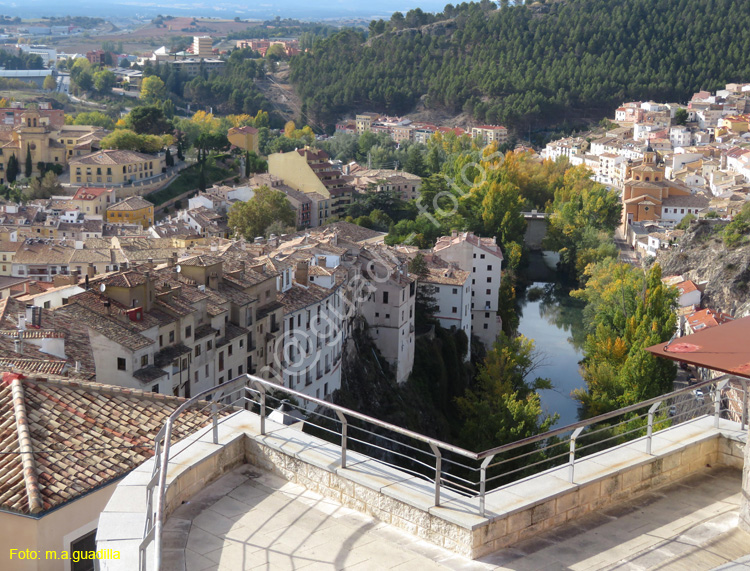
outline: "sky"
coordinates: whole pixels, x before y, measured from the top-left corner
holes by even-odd
[[[441,11],[448,0],[380,0],[376,2],[360,0],[335,0],[327,2],[311,2],[304,0],[285,0],[252,2],[233,0],[221,2],[180,0],[173,2],[158,0],[151,2],[144,0],[113,0],[105,3],[91,0],[28,0],[24,1],[10,0],[0,4],[0,14],[25,18],[45,16],[63,16],[118,17],[136,16],[152,17],[158,14],[181,16],[236,18],[269,19],[277,16],[304,19],[370,18],[389,17],[394,11],[406,11],[418,7],[427,12]]]

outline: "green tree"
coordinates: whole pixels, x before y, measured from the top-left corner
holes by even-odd
[[[545,248],[557,250],[560,255],[559,267],[564,274],[574,281],[584,279],[585,266],[581,266],[581,260],[593,255],[590,250],[596,250],[601,245],[599,231],[605,232],[605,236],[611,236],[620,220],[621,206],[618,196],[601,185],[592,181],[589,177],[590,172],[583,165],[569,169],[564,176],[564,183],[555,192],[554,202],[549,209],[548,231],[544,243]]]
[[[677,125],[686,125],[688,118],[688,114],[687,110],[683,108],[680,108],[676,110],[674,118],[674,123]]]
[[[33,170],[33,164],[31,151],[30,144],[27,144],[27,151],[25,163],[24,167],[25,169],[25,177],[27,178],[31,177]]]
[[[136,107],[125,117],[125,123],[128,128],[139,134],[161,135],[170,131],[170,126],[161,107],[156,105],[148,105]]]
[[[670,390],[675,376],[675,366],[671,361],[655,358],[644,348],[669,340],[675,332],[676,289],[662,284],[660,264],[654,264],[646,274],[642,269],[608,259],[586,270],[590,275],[585,288],[574,292],[574,296],[585,300],[584,318],[589,332],[585,342],[582,375],[586,383],[586,389],[575,391],[574,396],[582,403],[586,417],[594,416],[651,398]]]
[[[49,91],[54,91],[57,87],[57,83],[55,79],[52,75],[48,75],[44,80],[43,85],[43,89]]]
[[[546,431],[558,417],[543,415],[537,390],[551,388],[550,380],[539,378],[531,379],[532,374],[539,365],[539,355],[535,352],[534,341],[521,336],[509,337],[501,333],[479,369],[474,386],[467,390],[464,396],[457,399],[458,409],[464,420],[461,432],[461,439],[466,447],[475,450],[484,450]]]
[[[141,86],[141,99],[148,104],[155,104],[166,98],[166,88],[163,80],[156,75],[152,75],[143,79]]]
[[[84,112],[78,113],[73,121],[73,125],[84,125],[97,126],[109,130],[114,129],[115,123],[113,119],[107,115],[98,111],[92,111],[90,112]]]
[[[280,222],[286,226],[294,226],[296,219],[295,212],[284,194],[264,185],[255,190],[255,194],[249,201],[236,203],[229,209],[228,224],[233,231],[249,240],[259,236],[264,236],[267,229],[275,222]]]
[[[36,178],[32,179],[28,190],[24,193],[24,197],[29,200],[40,199],[46,199],[53,195],[58,195],[62,193],[63,189],[62,185],[59,182],[57,175],[52,171],[48,171],[42,178]]]
[[[10,183],[15,182],[19,172],[19,168],[18,161],[14,153],[9,157],[6,169],[6,180]]]
[[[93,88],[99,93],[104,95],[110,93],[115,83],[115,77],[113,73],[105,68],[101,70],[97,71],[93,74]]]

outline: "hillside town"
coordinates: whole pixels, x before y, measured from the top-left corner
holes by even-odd
[[[537,70],[509,71],[518,54],[535,65],[563,47],[539,42],[502,60],[484,47],[502,36],[494,31],[466,50],[463,29],[521,9],[530,29],[569,10],[568,2],[450,4],[434,15],[416,9],[340,30],[324,22],[220,20],[225,32],[209,31],[211,19],[158,15],[145,25],[156,35],[120,42],[116,25],[97,18],[0,19],[0,119],[0,569],[59,571],[201,569],[571,568],[708,568],[750,562],[750,453],[747,446],[750,303],[750,82],[694,92],[685,102],[623,101],[619,98],[682,98],[696,89],[638,89],[610,91],[581,84],[581,97],[530,83]],[[376,59],[403,70],[422,41],[432,56],[450,54],[451,74],[423,61],[431,82],[396,82],[362,73]],[[340,93],[327,97],[335,75],[310,83],[306,74],[318,58],[347,68]],[[579,73],[568,61],[564,70],[539,70],[551,84]],[[55,554],[93,553],[91,566]],[[576,47],[574,64],[586,67],[590,53]],[[520,94],[510,92],[521,78],[530,85]],[[598,35],[587,51],[604,50]]]

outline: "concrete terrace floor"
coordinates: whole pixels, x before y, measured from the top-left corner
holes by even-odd
[[[473,562],[350,509],[290,482],[243,465],[221,478],[174,512],[166,523],[163,539],[165,570],[268,570],[305,569],[402,570],[418,571],[435,569],[582,570],[641,570],[645,569],[698,571],[712,569],[750,554],[750,536],[737,529],[741,474],[737,469],[710,469],[617,506],[595,513]],[[734,564],[732,570],[750,569],[750,565]]]

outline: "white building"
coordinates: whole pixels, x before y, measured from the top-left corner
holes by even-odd
[[[470,232],[459,233],[454,231],[451,236],[440,237],[432,251],[447,262],[455,262],[460,269],[471,272],[472,278],[471,289],[472,333],[478,337],[486,347],[490,348],[502,329],[502,322],[498,313],[499,295],[501,276],[502,253],[494,238],[481,238]]]
[[[671,126],[669,134],[669,138],[673,148],[689,146],[692,142],[692,133],[686,126]]]
[[[464,332],[469,341],[472,333],[471,292],[471,273],[460,269],[456,263],[447,263],[438,256],[433,254],[427,254],[425,260],[429,274],[420,277],[419,284],[420,289],[425,288],[435,301],[436,309],[434,316],[443,328]],[[465,360],[469,360],[471,355],[470,347],[464,356]]]
[[[382,355],[394,369],[397,382],[402,383],[407,380],[413,366],[415,342],[414,314],[417,282],[416,277],[408,273],[406,259],[398,257],[394,252],[381,247],[373,247],[361,250],[360,255],[362,276],[368,281],[372,288],[371,292],[361,305],[361,313],[369,325],[369,333]]]
[[[339,261],[336,256],[309,256],[296,262],[294,269],[290,264],[280,272],[279,281],[280,292],[279,301],[284,307],[282,342],[277,344],[276,352],[282,360],[283,380],[288,387],[316,398],[325,399],[341,387],[341,359],[347,332],[345,325],[346,313],[345,291],[346,285],[346,271],[342,268],[337,272]]]

